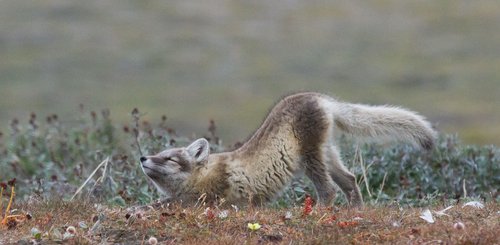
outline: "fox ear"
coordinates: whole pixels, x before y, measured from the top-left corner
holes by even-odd
[[[186,148],[187,151],[190,156],[194,159],[197,164],[202,164],[206,162],[210,153],[209,143],[206,139],[202,138],[200,138],[192,143],[188,146]]]

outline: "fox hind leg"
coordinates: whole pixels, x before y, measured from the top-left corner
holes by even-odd
[[[354,206],[363,206],[363,201],[358,185],[357,185],[355,176],[350,172],[346,168],[343,163],[338,152],[337,148],[333,146],[333,147],[328,148],[327,153],[328,154],[325,158],[329,164],[329,172],[333,181],[337,184],[344,193],[349,203]]]
[[[335,197],[335,189],[333,180],[328,171],[328,167],[322,161],[316,157],[309,156],[305,158],[304,162],[306,176],[312,181],[314,185],[319,199],[319,203],[326,206],[332,205]]]

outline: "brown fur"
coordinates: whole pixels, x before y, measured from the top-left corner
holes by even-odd
[[[194,202],[200,195],[205,194],[208,199],[223,198],[230,203],[243,204],[250,202],[260,204],[274,200],[293,179],[304,174],[313,181],[321,204],[330,205],[335,195],[334,182],[338,185],[352,205],[362,205],[362,198],[354,176],[344,166],[340,158],[334,135],[337,130],[363,137],[398,139],[419,145],[426,149],[431,147],[436,134],[425,119],[417,114],[400,108],[351,104],[339,102],[325,95],[317,93],[300,93],[285,97],[273,108],[260,127],[248,141],[234,151],[209,155],[209,143],[201,138],[185,148],[169,149],[156,155],[141,158],[143,170],[156,186],[172,200],[188,203]]]

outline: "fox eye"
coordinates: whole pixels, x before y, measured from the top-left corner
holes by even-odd
[[[178,162],[177,159],[175,159],[171,157],[166,157],[165,156],[164,161],[171,161],[177,163]]]

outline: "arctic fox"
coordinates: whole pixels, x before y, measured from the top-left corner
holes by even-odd
[[[155,155],[141,157],[140,161],[144,172],[159,190],[168,197],[164,200],[193,204],[202,194],[209,200],[223,197],[227,203],[243,205],[249,203],[258,205],[274,200],[292,180],[305,174],[313,183],[320,203],[324,205],[331,205],[335,195],[334,183],[338,185],[351,205],[362,206],[363,201],[354,175],[345,168],[340,157],[339,150],[335,142],[335,135],[341,131],[354,136],[378,139],[385,138],[407,142],[424,149],[432,149],[437,134],[426,119],[416,113],[401,108],[388,106],[373,106],[340,102],[324,94],[308,92],[295,94],[282,98],[270,112],[258,130],[239,148],[229,152],[210,154],[209,142],[202,138],[195,141],[186,147],[168,149]]]

